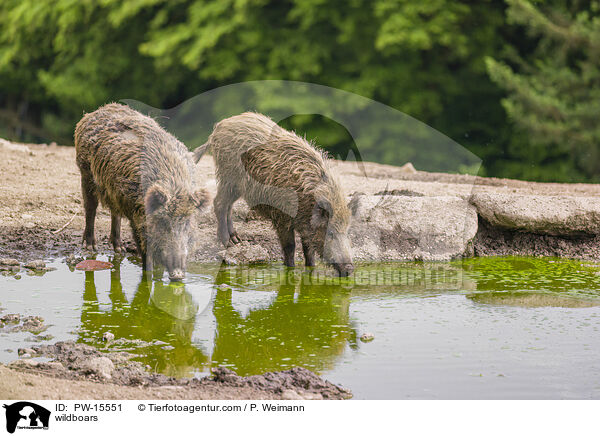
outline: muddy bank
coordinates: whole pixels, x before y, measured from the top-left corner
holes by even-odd
[[[304,368],[294,368],[289,370],[246,377],[242,377],[227,368],[218,367],[213,370],[213,376],[200,379],[176,378],[150,372],[141,363],[131,360],[134,355],[126,352],[114,352],[104,353],[91,346],[67,341],[21,349],[18,353],[24,357],[5,366],[0,364],[0,397],[6,399],[26,398],[39,399],[47,398],[56,399],[130,399],[154,398],[167,399],[315,399],[346,399],[352,396],[350,391],[324,380],[314,373]],[[53,359],[49,361],[37,361],[36,356]]]
[[[445,260],[462,256],[507,254],[526,255],[546,255],[600,259],[598,243],[600,228],[600,186],[588,184],[547,184],[461,175],[420,172],[408,165],[396,167],[371,163],[336,162],[335,166],[353,206],[354,216],[350,233],[354,242],[355,259],[366,261],[399,260]],[[79,173],[75,164],[75,149],[70,147],[10,143],[0,140],[0,172],[3,176],[0,188],[0,257],[16,258],[22,261],[73,254],[81,255],[81,237],[84,225],[81,201]],[[234,205],[234,219],[243,243],[226,251],[216,240],[216,224],[211,206],[199,216],[197,230],[201,243],[191,259],[200,262],[224,261],[234,263],[281,261],[280,249],[276,236],[269,223],[260,219],[248,209],[242,200]],[[110,214],[100,207],[95,228],[100,252],[112,253],[108,238]],[[198,166],[198,180],[214,196],[216,192],[215,173],[211,156],[204,156]],[[123,235],[125,246],[133,253],[134,247],[129,229],[124,224]],[[302,259],[298,242],[297,260]]]

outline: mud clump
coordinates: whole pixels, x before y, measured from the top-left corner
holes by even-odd
[[[0,330],[8,332],[30,332],[38,335],[49,327],[44,324],[44,318],[37,316],[28,316],[24,317],[19,314],[8,314],[0,317]]]
[[[295,368],[284,371],[246,377],[239,376],[230,369],[219,367],[213,369],[213,376],[200,379],[182,378],[178,379],[160,374],[146,372],[146,368],[142,363],[131,360],[135,355],[125,351],[103,353],[91,346],[70,341],[66,341],[48,345],[33,346],[18,351],[22,358],[8,365],[12,368],[32,372],[37,372],[52,376],[73,380],[88,380],[127,386],[145,386],[150,387],[173,386],[196,388],[206,388],[223,386],[244,389],[248,388],[275,395],[283,399],[346,399],[352,396],[350,391],[324,380],[314,373],[304,368]],[[36,355],[55,359],[50,362],[40,362],[30,359]]]
[[[298,394],[299,398],[289,398],[292,399],[306,399],[320,396],[325,399],[347,399],[352,397],[351,392],[343,388],[321,378],[310,370],[304,368],[298,367],[283,371],[275,372],[268,372],[264,374],[245,377],[238,376],[235,372],[230,369],[222,367],[213,369],[214,381],[237,387],[249,386],[261,390],[274,392],[274,393],[290,395],[290,391]]]

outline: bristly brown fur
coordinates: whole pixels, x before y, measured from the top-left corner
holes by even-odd
[[[327,156],[298,135],[282,128],[262,114],[249,112],[220,121],[215,127],[207,143],[193,153],[197,162],[206,150],[211,149],[215,160],[218,183],[218,192],[214,202],[219,227],[218,234],[223,244],[239,242],[231,221],[231,205],[240,197],[263,216],[271,220],[278,234],[284,254],[285,265],[293,266],[295,245],[294,231],[300,233],[307,265],[314,264],[314,252],[321,254],[327,262],[346,272],[352,268],[351,251],[347,237],[350,215],[340,183],[330,167]]]
[[[84,243],[95,248],[94,229],[94,218],[99,199],[112,213],[111,239],[116,251],[121,250],[120,231],[120,217],[127,217],[131,224],[138,248],[148,269],[152,268],[152,259],[167,267],[179,268],[172,259],[167,259],[164,252],[175,249],[182,250],[180,241],[172,241],[173,237],[164,226],[174,229],[188,227],[194,211],[208,200],[207,191],[195,189],[193,177],[194,166],[189,152],[183,144],[159,126],[156,121],[124,105],[112,103],[84,116],[77,125],[75,131],[76,160],[82,175],[82,190],[86,215],[86,229],[84,235]]]

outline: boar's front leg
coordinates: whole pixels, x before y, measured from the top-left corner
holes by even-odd
[[[295,238],[294,229],[291,222],[277,222],[276,225],[276,231],[282,248],[284,260],[284,265],[291,267],[295,267]]]
[[[121,237],[121,217],[113,213],[111,216],[111,242],[113,245],[115,253],[124,253]]]
[[[98,206],[98,200],[96,188],[93,178],[89,170],[81,168],[81,183],[83,202],[85,213],[85,228],[83,238],[83,245],[85,249],[89,249],[96,250],[96,243],[94,231],[96,211]]]

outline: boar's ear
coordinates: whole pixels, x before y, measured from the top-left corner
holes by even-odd
[[[317,227],[327,222],[331,208],[331,204],[326,199],[321,199],[316,201],[311,218],[311,223],[312,227]]]
[[[192,200],[195,206],[200,209],[204,207],[208,202],[210,198],[210,197],[207,191],[203,189],[199,189],[192,194]]]
[[[145,206],[145,210],[146,214],[152,214],[161,207],[165,205],[167,201],[167,195],[163,188],[155,184],[147,192],[144,200]]]

